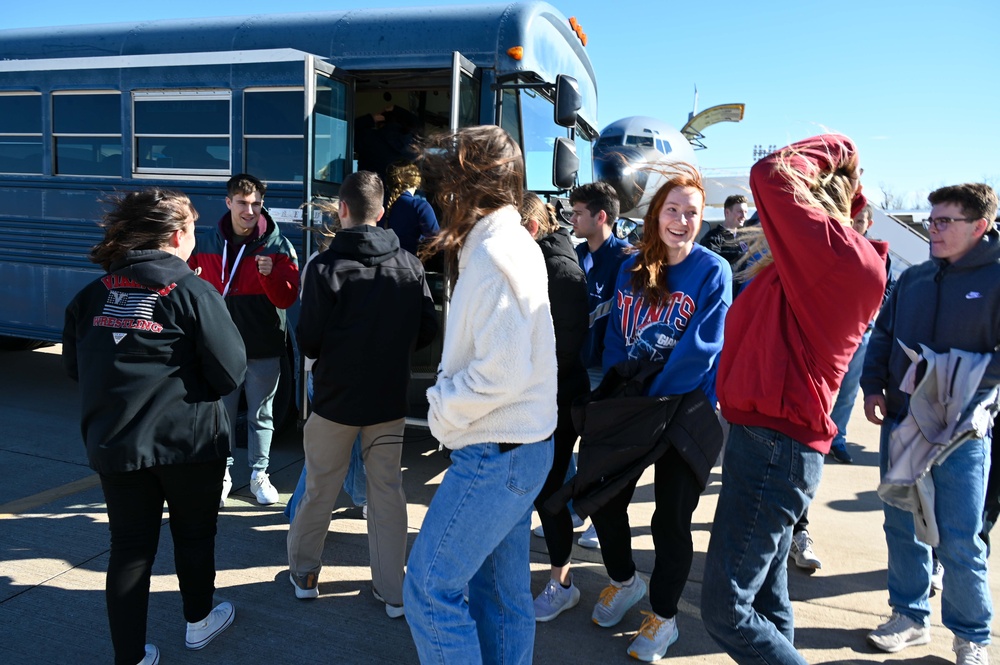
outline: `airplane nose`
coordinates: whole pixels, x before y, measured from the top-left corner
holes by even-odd
[[[616,190],[620,200],[620,208],[622,212],[634,209],[641,200],[648,180],[649,172],[641,169],[643,165],[657,161],[657,153],[653,152],[653,156],[647,155],[648,151],[628,146],[610,146],[604,150],[595,150],[594,157],[595,178],[608,183]]]

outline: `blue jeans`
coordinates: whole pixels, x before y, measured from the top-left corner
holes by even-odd
[[[794,648],[793,613],[787,590],[787,563],[793,527],[815,495],[823,471],[823,455],[774,430],[732,424],[723,465],[722,484],[705,565],[702,599],[702,617],[709,635],[738,663],[807,663]]]
[[[273,414],[273,403],[280,377],[280,357],[248,359],[246,377],[242,386],[223,398],[223,403],[227,411],[235,434],[240,393],[245,391],[247,407],[248,452],[248,464],[254,470],[266,470],[269,462],[269,454],[274,431]],[[226,465],[231,466],[234,459],[230,457]]]
[[[535,622],[529,564],[530,510],[552,464],[553,444],[551,439],[502,452],[496,443],[475,444],[451,452],[451,464],[430,505],[409,557],[403,593],[407,619],[421,663],[502,663],[509,665],[532,663]],[[463,601],[463,588],[469,584],[469,604]]]
[[[981,644],[989,644],[992,607],[986,559],[986,545],[978,535],[982,529],[982,509],[990,463],[990,442],[989,438],[969,440],[951,453],[944,462],[931,468],[935,492],[935,516],[940,534],[940,542],[935,551],[945,570],[945,581],[942,593],[942,622],[958,637]],[[923,625],[928,625],[930,612],[931,547],[916,539],[912,514],[883,503],[888,554],[888,579],[889,603],[894,610]],[[888,441],[893,425],[887,419],[881,430],[880,451],[880,471],[884,476],[888,465]]]
[[[367,476],[363,460],[361,446],[361,438],[360,433],[354,443],[352,448],[350,464],[343,486],[344,491],[349,495],[355,506],[361,506],[366,504],[367,497],[366,488]],[[295,512],[305,490],[306,486],[306,468],[304,464],[297,485],[284,510],[284,515],[291,521],[294,517]]]
[[[850,361],[831,412],[830,416],[838,430],[832,441],[832,448],[846,448],[846,441],[847,427],[857,395],[864,362],[864,358],[871,334],[871,327],[864,333],[861,343]]]

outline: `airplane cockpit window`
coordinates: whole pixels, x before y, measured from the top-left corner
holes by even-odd
[[[656,148],[658,152],[665,155],[669,154],[672,150],[671,146],[669,142],[661,139],[656,139]]]
[[[625,145],[631,146],[646,147],[654,148],[654,138],[651,136],[640,136],[632,135],[626,137]]]
[[[612,146],[618,146],[622,144],[622,134],[616,134],[614,135],[603,135],[598,139],[596,147],[601,148]]]

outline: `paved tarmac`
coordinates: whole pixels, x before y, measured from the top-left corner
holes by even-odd
[[[96,477],[87,466],[79,432],[77,387],[64,377],[58,346],[34,352],[0,353],[0,586],[0,665],[111,663],[113,658],[107,626],[103,590],[109,547],[105,507]],[[405,620],[389,620],[371,594],[365,521],[344,495],[331,523],[317,601],[298,601],[287,581],[284,506],[302,467],[301,435],[292,426],[274,440],[270,470],[283,502],[269,507],[258,506],[249,492],[244,448],[236,450],[235,489],[220,517],[217,544],[217,600],[232,600],[238,611],[232,627],[201,652],[185,651],[180,599],[173,569],[167,514],[153,576],[147,639],[160,647],[163,663],[291,665],[297,663],[417,663],[417,658]],[[877,488],[877,429],[865,421],[858,403],[849,432],[854,465],[828,464],[810,515],[812,535],[824,568],[811,575],[790,567],[789,590],[794,601],[797,646],[809,663],[917,662],[954,663],[950,633],[940,625],[940,597],[933,599],[932,643],[895,654],[878,653],[866,645],[864,635],[887,617],[886,558]],[[590,610],[607,580],[598,551],[574,548],[575,579],[582,592],[581,604],[552,622],[537,625],[535,663],[629,663],[625,649],[649,604],[645,599],[614,629],[601,629],[590,622]],[[695,558],[678,617],[680,636],[664,663],[731,663],[702,628],[699,606],[704,560],[721,479],[718,466],[694,516]],[[411,539],[418,533],[426,508],[448,464],[424,432],[412,430],[402,455]],[[630,509],[637,567],[647,579],[654,560],[648,523],[652,512],[652,476],[645,474]],[[533,590],[539,592],[548,578],[544,540],[532,537]],[[995,605],[1000,598],[1000,587],[994,574],[990,584]],[[991,656],[1000,663],[1000,648],[993,646]]]

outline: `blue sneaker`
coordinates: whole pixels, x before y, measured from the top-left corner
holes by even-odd
[[[833,445],[830,450],[830,455],[837,461],[844,464],[853,464],[853,458],[847,450],[846,445]]]
[[[627,611],[643,598],[647,589],[646,583],[636,574],[631,585],[622,585],[613,581],[601,592],[599,599],[593,610],[592,617],[593,622],[602,627],[611,627],[619,623]]]

